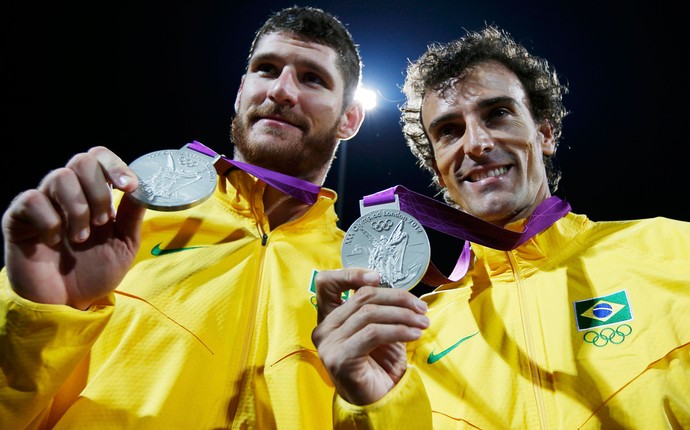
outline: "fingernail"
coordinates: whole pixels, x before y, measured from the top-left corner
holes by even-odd
[[[83,241],[87,239],[89,235],[89,230],[88,228],[84,228],[78,232],[77,239],[79,242]]]
[[[109,213],[103,213],[97,217],[95,224],[98,225],[103,225],[105,224],[110,220]]]
[[[421,300],[417,299],[415,303],[416,307],[421,311],[425,313],[427,312],[428,308],[428,307],[427,303]]]
[[[380,282],[380,278],[378,273],[374,271],[369,271],[371,272],[365,272],[363,276],[364,283],[365,282],[369,284],[377,284]]]
[[[430,324],[430,319],[425,315],[420,315],[418,316],[418,320],[424,327],[428,327]]]
[[[129,177],[125,175],[122,175],[117,178],[117,180],[118,186],[123,187],[127,186],[131,181]]]

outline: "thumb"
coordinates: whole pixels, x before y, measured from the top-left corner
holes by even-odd
[[[129,242],[131,249],[136,252],[138,249],[140,241],[141,228],[146,208],[139,204],[129,197],[129,194],[125,194],[121,200],[117,210],[116,221],[116,227],[119,238]]]

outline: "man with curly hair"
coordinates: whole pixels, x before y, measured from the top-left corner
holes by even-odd
[[[320,322],[312,336],[337,389],[334,414],[336,428],[493,429],[690,428],[690,223],[661,218],[599,223],[572,211],[567,203],[554,195],[560,175],[553,161],[562,130],[564,86],[548,62],[531,54],[506,32],[492,25],[450,43],[433,45],[409,67],[404,88],[406,102],[402,109],[403,130],[411,149],[451,205],[476,220],[477,229],[517,235],[521,239],[509,247],[496,242],[470,243],[471,256],[464,276],[418,298],[407,291],[379,287],[380,274],[363,268],[319,272],[316,280]],[[341,291],[357,290],[346,302],[339,299]]]

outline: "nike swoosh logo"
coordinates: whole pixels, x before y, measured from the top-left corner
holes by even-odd
[[[178,252],[188,250],[199,248],[203,248],[206,246],[199,246],[187,247],[168,249],[161,249],[160,247],[161,243],[159,243],[152,248],[151,253],[151,254],[155,256],[159,256]]]
[[[478,334],[480,332],[475,332],[475,333],[467,336],[461,339],[453,345],[449,347],[435,355],[433,350],[429,355],[427,362],[428,364],[432,364],[438,361],[457,347],[462,343],[467,340]]]

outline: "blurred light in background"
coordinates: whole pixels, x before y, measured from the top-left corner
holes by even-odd
[[[376,93],[375,92],[364,87],[360,85],[355,95],[355,99],[361,101],[362,104],[365,110],[370,110],[376,107],[377,101]]]

